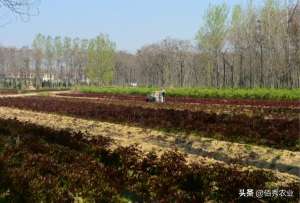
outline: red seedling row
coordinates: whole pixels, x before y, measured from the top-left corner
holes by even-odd
[[[297,141],[300,135],[299,118],[289,120],[283,119],[265,119],[261,116],[249,117],[245,115],[236,115],[208,113],[201,111],[176,110],[172,109],[154,109],[135,106],[128,106],[100,103],[82,100],[47,97],[28,97],[24,98],[0,98],[0,106],[16,107],[19,108],[39,111],[59,113],[84,118],[121,123],[131,123],[146,127],[155,127],[167,129],[173,129],[202,132],[208,136],[213,136],[219,133],[225,140],[236,141],[240,141],[259,144],[281,148],[285,148],[293,150],[297,149]]]
[[[184,103],[201,104],[212,105],[210,104],[223,105],[236,105],[260,107],[270,107],[279,108],[277,107],[286,108],[300,108],[300,101],[287,101],[265,100],[243,99],[224,99],[202,98],[180,97],[166,97],[166,102],[169,103]],[[114,94],[104,93],[61,93],[60,96],[80,97],[101,98],[109,99],[126,100],[144,101],[146,100],[146,96],[136,95]]]
[[[266,189],[271,190],[276,188],[268,183],[273,182],[279,182],[275,172],[258,169],[242,169],[242,165],[227,165],[220,163],[202,164],[202,162],[188,164],[183,155],[172,151],[163,153],[160,157],[154,152],[144,153],[134,146],[126,147],[118,147],[112,150],[107,147],[107,138],[98,137],[93,140],[87,140],[83,134],[66,131],[59,131],[49,128],[26,123],[22,123],[16,120],[6,120],[0,119],[0,145],[1,149],[0,158],[0,191],[4,191],[0,199],[4,202],[73,202],[76,195],[92,202],[121,202],[120,197],[128,197],[134,202],[205,202],[209,201],[216,202],[254,202],[259,201],[254,197],[240,198],[238,193],[240,188]],[[298,183],[295,179],[279,189],[293,190],[293,197],[277,197],[273,202],[297,202],[299,195]],[[262,201],[272,202],[271,198],[265,197]]]

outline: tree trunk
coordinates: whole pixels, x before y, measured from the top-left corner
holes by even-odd
[[[264,82],[263,77],[264,77],[263,70],[264,72],[263,67],[263,47],[261,43],[260,48],[260,87],[263,87],[264,86]]]
[[[183,82],[184,84],[183,77],[183,63],[184,62],[180,61],[180,87],[183,87]]]
[[[243,87],[244,83],[243,72],[243,55],[244,54],[240,53],[240,57],[239,72],[239,87]]]
[[[225,57],[225,53],[223,56],[223,86],[225,89],[226,85],[226,68]]]

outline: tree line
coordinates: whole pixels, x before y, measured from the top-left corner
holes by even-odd
[[[36,86],[40,82],[43,74],[47,73],[52,75],[58,80],[70,85],[77,84],[116,85],[127,86],[133,83],[143,86],[194,87],[215,87],[219,88],[228,87],[250,88],[261,87],[288,88],[300,88],[300,9],[299,1],[265,0],[262,6],[255,6],[252,0],[248,0],[246,6],[237,5],[231,8],[224,4],[210,6],[203,18],[204,23],[195,35],[195,43],[191,41],[167,38],[159,42],[142,47],[134,54],[122,51],[117,51],[115,43],[106,35],[102,34],[93,39],[84,39],[64,37],[54,37],[38,34],[33,41],[32,46],[19,49],[3,47],[0,48],[0,75],[18,75],[26,78],[26,74],[33,72]]]

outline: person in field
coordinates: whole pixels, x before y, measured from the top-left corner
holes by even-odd
[[[147,102],[151,102],[164,103],[165,102],[165,98],[166,92],[163,88],[161,91],[156,91],[147,96],[146,100]]]
[[[160,92],[160,102],[163,103],[165,102],[165,98],[166,92],[163,88]]]

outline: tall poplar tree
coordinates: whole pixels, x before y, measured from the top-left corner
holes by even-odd
[[[113,75],[114,66],[115,44],[111,41],[110,40],[107,35],[106,35],[101,34],[94,39],[93,39],[89,42],[88,51],[88,62],[86,70],[87,77],[91,80],[92,83],[99,85],[107,85],[111,84]]]

